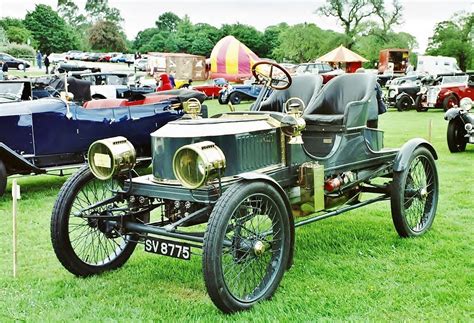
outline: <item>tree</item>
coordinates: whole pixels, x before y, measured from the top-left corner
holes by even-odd
[[[280,44],[277,48],[273,50],[273,55],[278,61],[289,60],[298,63],[308,62],[308,61],[313,60],[325,53],[328,48],[332,49],[340,44],[335,42],[340,40],[340,34],[330,31],[325,31],[313,24],[304,23],[291,26],[281,32],[279,36],[279,40]]]
[[[402,15],[402,7],[398,0],[393,0],[392,4],[394,8],[391,12],[386,10],[384,0],[327,0],[325,5],[317,9],[316,13],[322,15],[329,17],[333,17],[337,18],[342,26],[347,37],[345,46],[350,49],[356,43],[356,36],[360,34],[370,20],[370,18],[375,16],[381,20],[383,33],[381,35],[386,35],[391,29],[395,25],[400,23]]]
[[[159,29],[157,28],[148,28],[138,32],[138,33],[134,41],[133,46],[135,50],[142,52],[144,52],[144,48],[149,44],[151,40],[154,36],[155,35],[159,33]]]
[[[102,51],[116,51],[121,52],[126,51],[126,44],[123,35],[119,31],[119,29],[115,22],[102,20],[103,21],[99,21],[92,26],[89,31],[89,42],[92,48],[93,49]]]
[[[1,25],[0,27],[0,46],[4,46],[8,45],[9,42],[5,31],[3,27]]]
[[[162,31],[175,32],[177,29],[178,24],[181,22],[181,19],[175,14],[171,12],[166,12],[161,15],[160,15],[155,23],[156,27],[160,30]]]
[[[25,26],[29,29],[40,50],[45,53],[58,52],[63,52],[72,49],[77,49],[80,43],[76,33],[71,27],[67,25],[63,19],[49,6],[41,4],[36,5],[35,10],[26,14],[24,22]]]
[[[4,18],[0,19],[0,25],[4,30],[9,42],[13,43],[22,44],[26,44],[29,38],[31,41],[31,34],[29,30],[25,26],[22,20],[20,19],[9,17]]]
[[[458,61],[459,65],[462,70],[470,69],[474,69],[474,14],[466,14],[458,13],[449,21],[444,21],[437,24],[434,31],[434,35],[430,38],[426,53],[430,55],[438,55],[455,57]]]
[[[279,36],[281,32],[288,28],[288,24],[284,23],[280,23],[280,24],[272,26],[267,27],[264,32],[262,38],[261,47],[259,50],[260,54],[264,57],[273,58],[273,49],[277,48],[280,44],[280,40]]]
[[[71,0],[58,0],[57,5],[57,10],[59,14],[69,25],[77,27],[81,27],[87,23],[87,19],[84,15],[80,13],[79,7]]]
[[[122,18],[119,10],[115,8],[109,6],[108,0],[87,0],[84,8],[89,18],[91,25],[99,21],[106,21],[115,23],[119,27],[121,22],[123,22],[123,18]]]
[[[239,41],[243,43],[259,56],[261,56],[262,40],[262,33],[255,28],[251,26],[238,23],[234,24],[225,24],[221,27],[221,31],[223,36],[231,35],[238,39]]]

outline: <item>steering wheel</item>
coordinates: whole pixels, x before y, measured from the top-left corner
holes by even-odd
[[[260,61],[252,66],[252,73],[258,83],[263,83],[264,85],[276,90],[283,90],[289,88],[292,82],[292,79],[288,71],[281,66],[275,63],[267,61]],[[284,85],[277,85],[282,83]],[[270,69],[267,71],[268,67]]]

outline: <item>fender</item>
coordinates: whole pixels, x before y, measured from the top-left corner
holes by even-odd
[[[413,105],[415,103],[412,97],[406,93],[405,92],[401,92],[403,93],[399,93],[396,97],[395,100],[396,102],[402,98],[402,97],[407,96],[411,101]]]
[[[11,149],[5,144],[0,142],[0,160],[2,160],[7,170],[7,174],[10,175],[17,173],[26,174],[34,173],[37,174],[42,174],[47,172],[43,169],[39,168],[31,163],[26,159]]]
[[[452,120],[459,116],[461,111],[460,110],[459,108],[450,108],[445,114],[444,119],[448,121]]]
[[[266,182],[274,187],[280,194],[284,201],[287,210],[290,226],[290,253],[288,262],[287,269],[290,269],[293,263],[294,250],[295,234],[294,217],[293,219],[291,205],[287,195],[284,189],[274,179],[267,175],[253,172],[249,172],[247,173],[239,174],[238,177],[246,181],[254,181],[258,180]]]
[[[393,171],[398,172],[405,170],[408,165],[409,159],[417,147],[422,146],[428,149],[433,156],[434,159],[437,160],[438,156],[433,146],[427,141],[421,138],[414,138],[405,143],[401,148],[398,153],[394,160]]]

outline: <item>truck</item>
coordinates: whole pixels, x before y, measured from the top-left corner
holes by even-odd
[[[409,58],[409,49],[384,49],[380,51],[379,56],[378,72],[381,74],[388,72],[391,74],[402,74],[406,72],[406,70]]]
[[[460,69],[457,64],[457,60],[453,57],[439,56],[418,56],[417,65],[416,70],[417,74],[425,74],[434,75],[456,73],[463,73]]]

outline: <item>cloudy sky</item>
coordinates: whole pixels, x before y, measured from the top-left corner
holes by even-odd
[[[152,26],[159,15],[169,10],[180,16],[188,14],[193,23],[204,22],[217,26],[226,23],[233,23],[238,22],[251,25],[262,31],[268,26],[282,22],[293,24],[305,22],[312,22],[325,29],[342,30],[335,19],[317,16],[313,12],[326,1],[282,0],[173,0],[168,1],[156,0],[109,0],[110,5],[119,9],[125,21],[123,26],[128,38],[133,39],[139,31]],[[419,44],[419,51],[423,52],[427,46],[428,38],[432,35],[435,24],[440,21],[451,19],[456,12],[463,10],[469,12],[474,12],[474,0],[400,0],[404,7],[404,15],[403,24],[395,28],[396,31],[406,31],[416,36]],[[0,17],[9,16],[23,18],[26,12],[34,9],[36,3],[44,3],[56,8],[57,0],[0,0]],[[75,0],[79,7],[84,7],[85,0]]]

